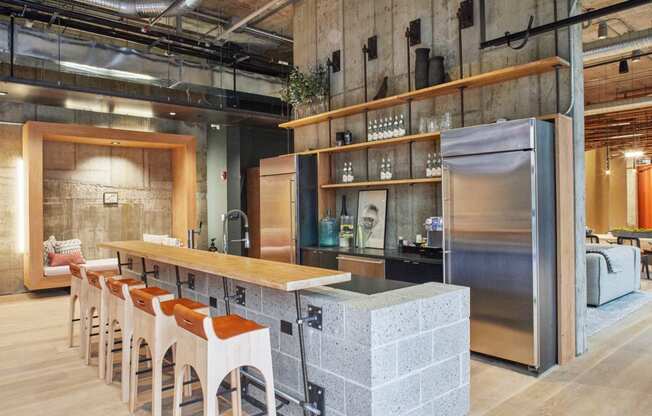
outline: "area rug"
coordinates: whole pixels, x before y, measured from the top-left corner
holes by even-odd
[[[635,292],[612,301],[599,307],[587,307],[587,323],[586,327],[587,335],[591,336],[604,329],[613,325],[620,320],[635,312],[648,303],[652,301],[652,293],[648,292]]]

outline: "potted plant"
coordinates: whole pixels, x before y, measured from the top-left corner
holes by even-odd
[[[281,90],[281,99],[286,102],[292,105],[294,118],[300,118],[326,111],[325,105],[326,97],[328,94],[328,75],[324,65],[319,65],[306,73],[301,72],[297,67],[292,68],[289,75],[287,87]]]

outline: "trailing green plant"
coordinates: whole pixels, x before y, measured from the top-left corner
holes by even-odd
[[[290,72],[287,87],[281,90],[281,99],[286,102],[293,105],[299,105],[312,102],[315,98],[327,96],[328,92],[328,77],[326,69],[323,65],[318,65],[313,69],[306,73],[301,72],[297,67],[293,67]]]

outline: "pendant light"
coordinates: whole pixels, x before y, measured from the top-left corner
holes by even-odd
[[[607,22],[605,21],[600,21],[598,25],[598,39],[606,39],[608,36],[608,29]]]

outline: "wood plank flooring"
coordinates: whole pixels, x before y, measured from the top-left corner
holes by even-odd
[[[590,352],[562,368],[557,368],[540,378],[536,378],[473,359],[471,367],[471,416],[554,416],[558,415],[589,416],[652,415],[652,304],[648,304],[616,325],[599,333],[590,339]],[[129,415],[126,405],[120,402],[118,384],[108,386],[97,378],[97,366],[86,367],[79,357],[78,348],[68,348],[65,341],[64,321],[66,317],[67,297],[60,292],[46,294],[28,294],[0,296],[0,416],[8,415],[125,416]],[[184,409],[184,415],[201,415],[201,403]],[[149,405],[141,405],[135,415],[148,415]],[[171,403],[168,398],[164,403],[164,414],[171,414]],[[141,387],[143,402],[149,397],[147,387]],[[652,285],[645,283],[646,290],[652,289]]]

